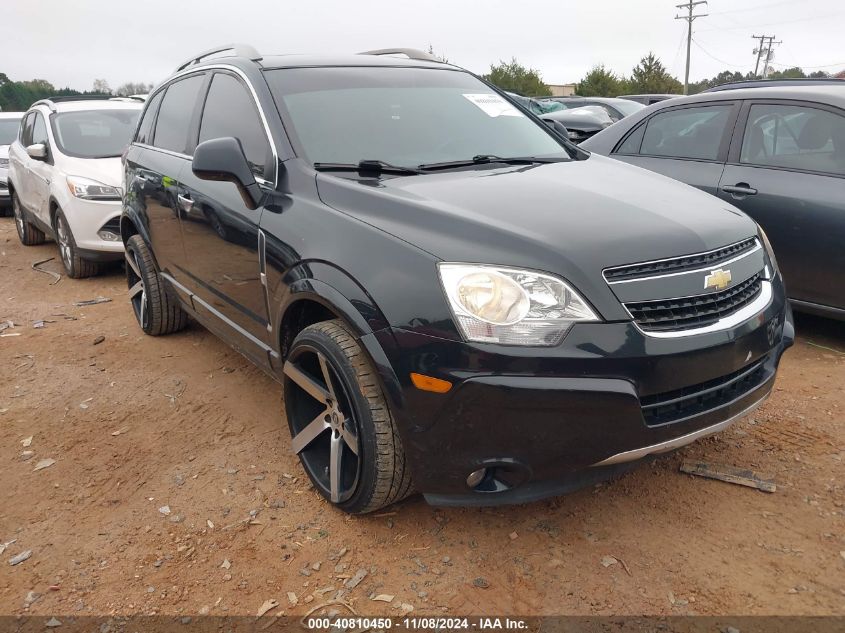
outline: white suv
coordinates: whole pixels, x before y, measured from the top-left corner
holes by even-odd
[[[124,258],[119,226],[122,190],[120,186],[122,176],[121,155],[133,135],[143,102],[129,99],[67,100],[54,99],[35,102],[23,118],[18,137],[12,144],[9,153],[9,186],[18,234],[24,245],[42,244],[49,235],[58,243],[62,261],[69,276],[73,278],[87,277],[97,273],[101,263]]]

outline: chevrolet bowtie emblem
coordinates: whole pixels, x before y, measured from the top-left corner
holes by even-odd
[[[732,279],[730,270],[716,269],[705,276],[704,283],[704,289],[722,290],[727,288]]]

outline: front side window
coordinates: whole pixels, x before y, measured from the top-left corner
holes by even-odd
[[[0,118],[0,146],[5,145],[11,145],[14,140],[18,135],[21,123],[20,119]]]
[[[653,115],[647,122],[639,153],[654,156],[700,160],[717,160],[719,156],[719,148],[731,116],[732,104],[673,109]]]
[[[20,132],[20,141],[23,146],[26,147],[32,144],[32,129],[36,112],[30,112],[24,119]]]
[[[168,87],[161,104],[156,123],[153,144],[157,147],[183,154],[188,152],[188,146],[190,125],[193,114],[205,77],[204,75],[194,75],[175,82]]]
[[[740,154],[740,163],[845,175],[845,117],[832,112],[807,106],[795,106],[768,104],[751,105]]]
[[[226,137],[233,137],[239,140],[252,170],[259,177],[266,178],[271,162],[271,148],[253,100],[246,88],[239,80],[229,74],[217,73],[213,77],[205,104],[200,126],[199,143],[207,140]]]
[[[465,72],[434,69],[384,67],[326,68],[269,69],[265,74],[277,105],[287,116],[288,132],[298,141],[299,149],[313,163],[357,164],[360,160],[381,160],[395,165],[406,166],[453,161],[465,161],[481,155],[505,157],[544,157],[567,160],[570,154],[541,124],[537,124],[475,77]]]
[[[49,144],[49,140],[46,126],[43,115],[40,113],[36,113],[35,120],[32,131],[32,144],[44,144],[45,146]]]
[[[67,155],[82,158],[102,158],[119,157],[131,140],[141,109],[110,109],[62,112],[52,116],[53,135],[61,152]]]
[[[153,141],[153,126],[158,108],[164,94],[164,90],[154,95],[148,103],[143,115],[135,140],[138,143],[151,145]]]

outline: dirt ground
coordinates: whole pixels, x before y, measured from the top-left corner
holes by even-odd
[[[709,438],[610,483],[564,497],[523,506],[482,509],[436,509],[416,495],[381,515],[353,518],[332,510],[315,492],[290,449],[279,386],[198,325],[165,339],[144,337],[132,317],[121,269],[90,280],[54,279],[29,267],[33,262],[55,256],[44,268],[61,272],[56,245],[22,248],[10,217],[0,219],[0,322],[14,321],[0,339],[0,549],[5,542],[0,577],[0,614],[255,614],[267,599],[280,603],[270,614],[300,615],[339,595],[362,614],[577,614],[842,614],[845,609],[845,391],[845,323],[798,316],[798,343],[785,355],[773,397],[754,415],[717,437]],[[679,473],[684,457],[753,469],[772,476],[778,489],[773,494]],[[110,297],[110,302],[76,308],[74,301]],[[8,560],[28,549],[32,557],[11,567]],[[351,590],[347,584],[362,569],[367,575]],[[48,458],[56,463],[37,471],[35,466]],[[371,600],[382,593],[394,597],[391,602]]]

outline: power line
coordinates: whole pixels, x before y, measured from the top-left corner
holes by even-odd
[[[693,12],[695,7],[702,4],[707,4],[707,0],[688,0],[687,4],[682,4],[676,5],[676,8],[689,10],[687,15],[676,15],[675,20],[682,19],[688,21],[687,36],[687,49],[684,88],[684,95],[688,94],[690,62],[690,53],[692,38],[692,25],[694,20],[701,17],[705,17],[709,14],[700,14],[694,15]]]
[[[745,66],[733,64],[725,61],[713,55],[702,46],[698,41],[693,38],[692,41],[702,52],[712,59],[727,66],[738,68],[745,68]]]

